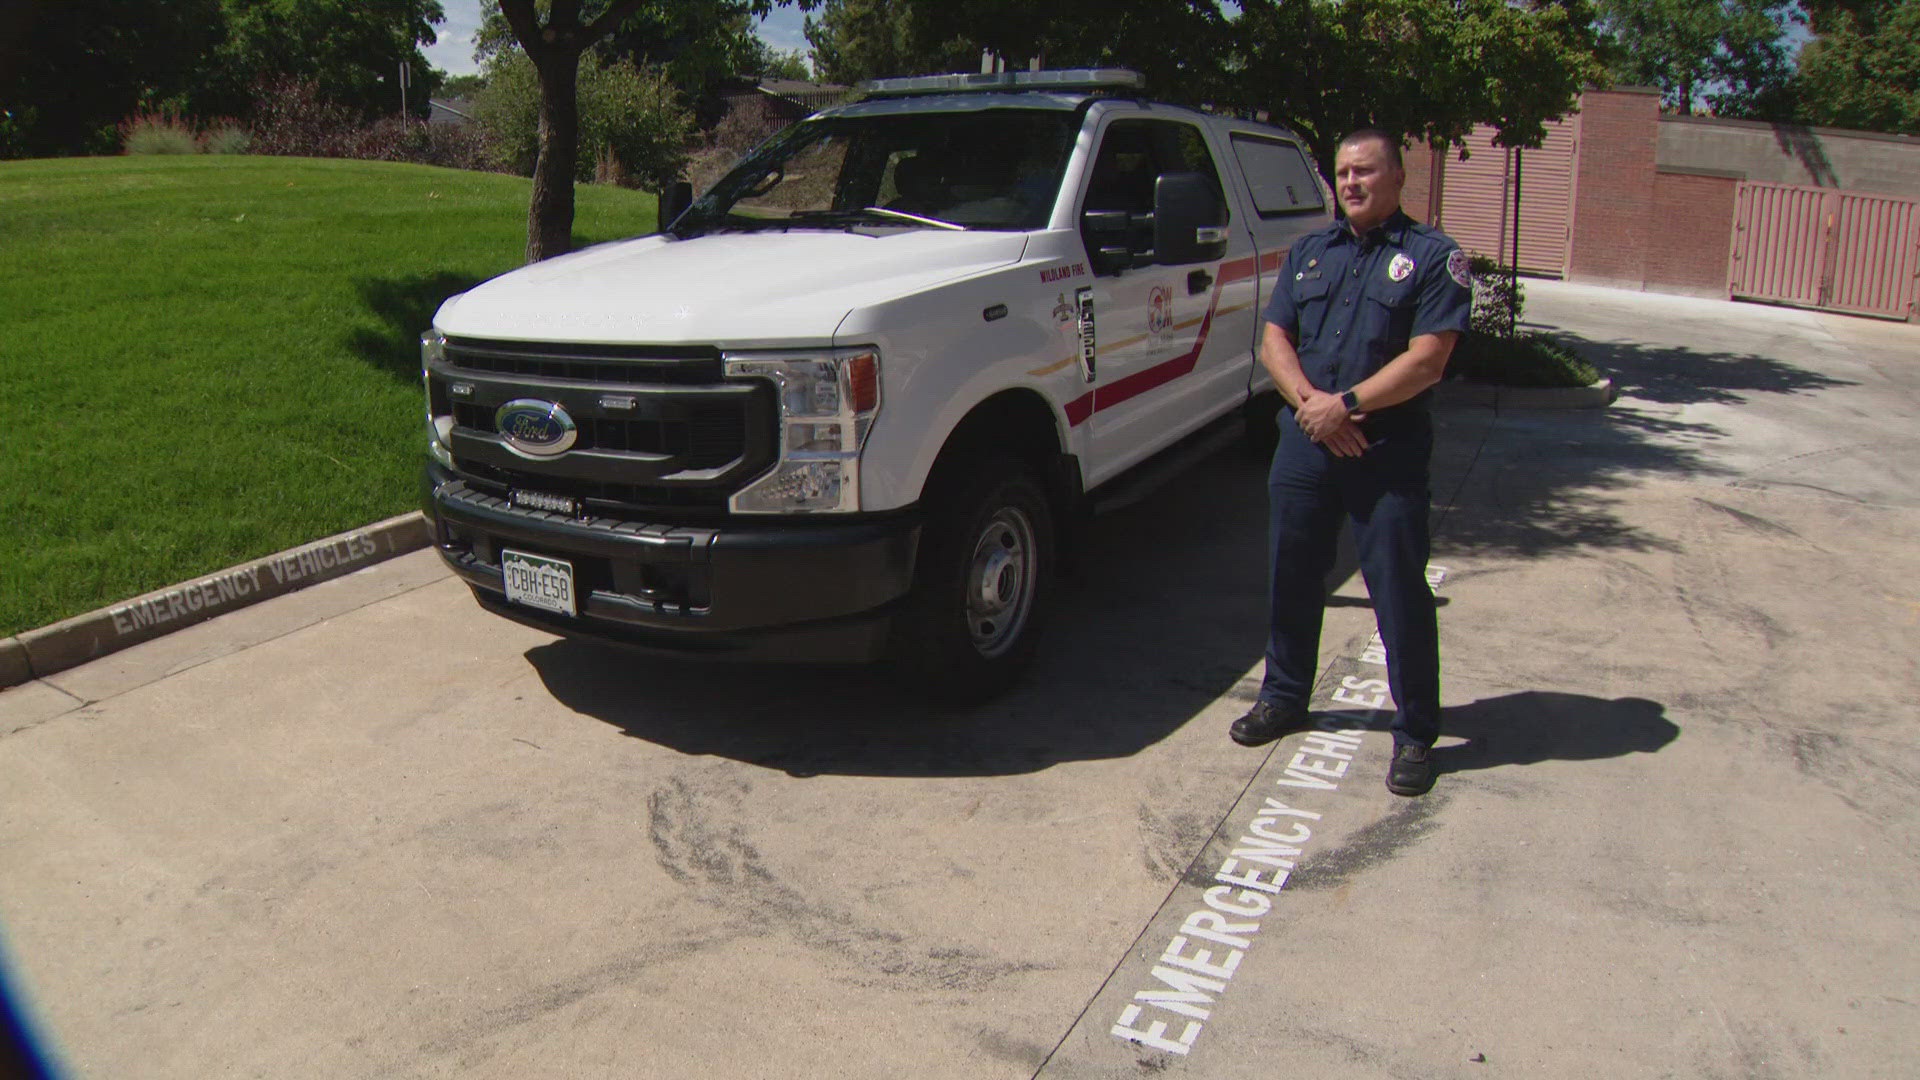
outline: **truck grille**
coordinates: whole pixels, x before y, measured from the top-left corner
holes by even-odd
[[[684,410],[685,415],[670,419],[622,419],[595,417],[579,417],[577,448],[671,455],[679,460],[683,469],[709,469],[723,466],[741,456],[746,450],[746,436],[739,409],[713,406],[695,406]],[[492,407],[455,403],[453,413],[457,427],[488,433],[498,433]]]
[[[692,385],[720,382],[723,372],[720,350],[709,346],[656,346],[536,345],[449,338],[444,351],[449,365],[471,371],[595,383]]]
[[[573,497],[603,516],[695,521],[724,513],[730,495],[773,463],[777,454],[777,404],[771,383],[725,378],[719,351],[710,347],[620,347],[487,342],[449,339],[444,362],[428,370],[430,406],[435,414],[454,417],[450,441],[456,470],[472,484],[504,498],[512,488]],[[577,438],[568,451],[548,459],[532,459],[510,452],[499,436],[494,417],[501,406],[520,397],[560,403],[576,424]]]

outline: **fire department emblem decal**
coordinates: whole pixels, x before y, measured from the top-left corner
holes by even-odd
[[[1163,286],[1156,286],[1150,291],[1147,318],[1147,328],[1150,334],[1161,335],[1171,328],[1173,321],[1173,303],[1171,290]]]
[[[1403,281],[1411,275],[1415,267],[1415,262],[1404,253],[1396,253],[1390,263],[1388,269],[1388,277],[1395,282]]]

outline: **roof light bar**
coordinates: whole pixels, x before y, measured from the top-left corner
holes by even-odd
[[[953,74],[879,79],[866,82],[862,88],[872,95],[896,96],[924,94],[1018,90],[1094,91],[1105,90],[1144,90],[1144,77],[1133,70],[1114,68],[1084,68],[1035,71],[1020,71],[978,74]]]

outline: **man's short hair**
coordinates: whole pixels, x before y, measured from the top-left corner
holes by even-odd
[[[1400,137],[1383,129],[1369,127],[1353,131],[1340,140],[1335,149],[1351,144],[1367,142],[1377,142],[1384,148],[1393,165],[1397,168],[1404,170],[1404,164],[1401,147],[1402,141]]]

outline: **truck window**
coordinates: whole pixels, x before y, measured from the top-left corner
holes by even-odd
[[[1198,172],[1210,179],[1217,192],[1220,188],[1219,175],[1200,129],[1189,123],[1156,119],[1120,119],[1108,126],[1089,181],[1084,210],[1123,210],[1133,214],[1147,214],[1153,210],[1155,180],[1165,172]]]
[[[1241,166],[1256,210],[1263,219],[1305,212],[1319,212],[1324,205],[1321,189],[1310,162],[1298,147],[1287,142],[1237,133],[1230,138],[1233,151]]]
[[[1064,110],[992,109],[963,112],[821,117],[791,126],[752,154],[695,203],[690,216],[693,229],[820,225],[841,228],[853,217],[878,208],[978,229],[1026,230],[1046,227],[1076,135],[1076,115]],[[869,215],[861,223],[884,227],[891,218]],[[912,227],[910,222],[893,220],[894,227]]]

